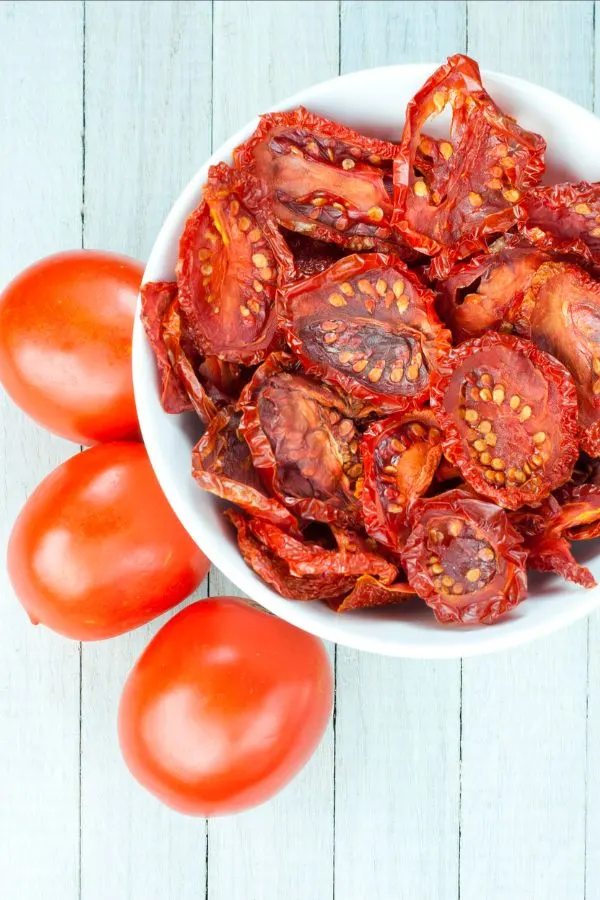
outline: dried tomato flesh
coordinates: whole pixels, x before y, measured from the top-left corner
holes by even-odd
[[[591,183],[583,181],[575,184],[569,183],[538,187],[526,194],[519,205],[520,230],[531,242],[544,249],[577,254],[592,262],[600,263],[600,183]]]
[[[141,316],[148,339],[152,347],[156,359],[160,381],[161,404],[165,412],[175,414],[192,410],[193,406],[185,389],[175,374],[168,357],[162,334],[163,324],[177,296],[177,283],[160,281],[162,282],[148,282],[141,287]]]
[[[360,447],[364,466],[364,482],[361,498],[365,527],[372,537],[393,549],[398,549],[409,504],[417,498],[425,494],[430,486],[442,456],[441,442],[442,434],[432,413],[425,410],[418,412],[394,415],[371,425],[363,436]]]
[[[358,495],[363,472],[354,417],[358,408],[334,390],[300,373],[298,365],[286,354],[273,354],[257,371],[241,395],[242,432],[250,448],[255,465],[269,489],[300,517],[317,521],[356,525],[359,515]]]
[[[578,486],[567,485],[557,492],[556,497],[561,507],[551,525],[552,530],[557,530],[568,539],[574,541],[595,539],[600,536],[600,487],[593,484],[586,484]]]
[[[234,151],[234,163],[254,184],[253,191],[258,202],[266,202],[280,225],[316,239],[340,244],[353,250],[398,249],[399,242],[392,228],[392,161],[397,150],[396,144],[363,136],[351,129],[299,107],[293,110],[262,115],[257,129],[249,139]]]
[[[342,541],[338,541],[338,549],[331,550],[291,535],[269,522],[254,519],[249,522],[250,531],[272,553],[285,562],[291,575],[298,577],[318,575],[337,576],[358,576],[368,574],[379,577],[384,584],[393,584],[399,570],[357,534],[344,534]]]
[[[524,295],[538,269],[548,258],[547,254],[533,248],[510,247],[494,253],[484,253],[454,267],[446,279],[438,284],[438,308],[441,316],[451,329],[454,340],[458,342],[480,336],[489,330],[512,331],[513,324]]]
[[[200,487],[228,501],[232,502],[253,515],[275,523],[292,531],[297,531],[297,520],[279,501],[266,495],[265,488],[253,464],[249,449],[240,432],[241,413],[227,409],[219,412],[212,420],[203,436],[194,448],[192,456],[192,474]]]
[[[415,590],[406,582],[395,582],[387,586],[370,575],[362,575],[357,581],[351,592],[340,602],[331,604],[339,613],[399,604],[407,601],[415,596]]]
[[[379,412],[413,408],[428,397],[430,374],[449,347],[449,334],[442,326],[434,309],[434,296],[396,256],[381,254],[355,255],[344,258],[313,278],[288,286],[281,291],[281,309],[287,340],[308,373],[321,375],[352,396],[375,405]]]
[[[298,577],[291,575],[287,564],[256,538],[250,529],[250,520],[240,512],[232,508],[227,510],[225,514],[237,530],[238,544],[243,558],[252,570],[283,597],[293,600],[340,600],[351,591],[356,581],[356,576],[345,576],[321,574]]]
[[[344,253],[343,249],[334,244],[312,239],[302,234],[285,230],[283,235],[293,257],[295,271],[294,280],[309,278],[323,271],[338,260]]]
[[[432,498],[417,500],[411,510],[412,532],[401,554],[409,583],[433,610],[438,621],[445,623],[489,624],[521,602],[527,595],[526,552],[522,546],[520,537],[511,525],[505,511],[491,503],[478,499],[467,491],[456,489]]]
[[[544,171],[545,141],[538,135],[524,130],[511,118],[503,114],[483,88],[478,64],[464,55],[455,55],[434,73],[408,105],[401,145],[394,164],[395,208],[393,221],[405,240],[416,250],[436,258],[432,266],[433,277],[440,278],[447,274],[453,261],[485,248],[484,236],[505,232],[517,221],[522,193],[538,183]],[[448,139],[437,143],[439,151],[427,157],[431,140],[424,132],[430,120],[450,105],[452,118]],[[423,157],[432,161],[423,166]]]
[[[293,273],[293,260],[282,236],[251,203],[246,186],[238,173],[222,163],[211,168],[201,204],[189,217],[180,241],[177,274],[180,304],[202,351],[226,360],[248,364],[253,364],[263,360],[274,341],[276,328],[275,295],[278,281]]]
[[[600,456],[600,285],[578,266],[564,263],[548,262],[539,269],[524,300],[519,318],[519,329],[541,348],[561,361],[571,373],[575,382],[579,405],[579,424],[581,447],[592,456]]]
[[[432,407],[444,432],[444,453],[460,470],[465,480],[481,494],[510,509],[537,503],[568,480],[577,456],[577,400],[573,379],[563,365],[528,341],[492,332],[480,338],[467,341],[450,351],[435,374],[432,386]]]

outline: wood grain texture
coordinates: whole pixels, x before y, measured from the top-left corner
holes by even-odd
[[[336,832],[335,881],[337,897],[369,897],[375,900],[434,900],[455,897],[458,879],[460,668],[459,662],[417,662],[385,659],[339,647],[338,652],[338,694],[336,724]],[[350,2],[342,2],[341,29],[342,71],[405,62],[441,60],[466,46],[466,18],[464,2],[408,3]]]
[[[465,662],[463,672],[461,900],[479,900],[484,892],[487,900],[499,900],[506,897],[562,900],[583,897],[583,862],[585,854],[585,809],[587,622],[582,622],[556,637],[507,654]],[[469,3],[469,50],[484,66],[525,77],[558,91],[589,107],[592,101],[592,4],[587,2],[559,3],[513,3],[509,4]]]
[[[43,897],[49,884],[65,900],[76,900],[79,890],[79,645],[56,637],[41,627],[34,629],[14,597],[3,563],[0,570],[0,881],[2,894],[32,900]],[[4,3],[0,4],[0,206],[0,287],[7,283],[20,269],[46,254],[80,244],[82,81],[82,6],[77,3],[36,4]],[[79,448],[46,434],[12,405],[3,392],[0,398],[0,544],[2,560],[13,521],[28,496],[45,475]]]
[[[99,3],[86,4],[86,178],[84,220],[86,245],[108,247],[144,260],[169,208],[186,182],[210,151],[211,59],[211,3]],[[116,734],[117,709],[122,686],[131,666],[167,616],[117,640],[83,647],[82,723],[82,895],[84,899],[125,898],[129,900],[201,900],[205,895],[206,822],[183,817],[162,806],[135,783],[121,761]],[[206,595],[207,585],[199,589],[198,596]]]
[[[217,900],[330,900],[333,887],[333,742],[331,726],[316,754],[302,773],[288,788],[268,804],[237,817],[212,820],[209,824],[209,899]],[[312,0],[291,5],[263,1],[239,2],[215,2],[213,79],[214,83],[213,139],[215,147],[250,118],[286,96],[338,73],[338,4],[329,0]],[[211,595],[239,593],[221,574],[212,570],[210,577]]]

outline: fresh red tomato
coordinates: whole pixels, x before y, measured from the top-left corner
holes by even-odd
[[[228,596],[194,603],[178,613],[156,635],[134,667],[126,683],[119,708],[119,736],[125,762],[138,781],[167,805],[189,814],[208,816],[237,812],[267,800],[288,783],[307,761],[323,736],[332,708],[333,686],[331,666],[321,641],[281,620]]]
[[[115,443],[95,447],[73,457],[50,474],[31,495],[16,521],[8,545],[8,571],[16,593],[34,623],[40,622],[52,629],[76,640],[93,640],[112,637],[142,625],[180,603],[200,584],[210,564],[182,527],[161,491],[142,443]]]
[[[131,342],[136,303],[144,265],[129,258],[97,251],[71,251],[46,258],[22,272],[0,296],[0,382],[16,404],[42,426],[63,437],[84,445],[115,440],[136,439],[139,435],[131,372]]]

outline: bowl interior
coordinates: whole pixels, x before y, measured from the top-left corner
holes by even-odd
[[[454,657],[491,652],[547,634],[585,615],[600,604],[600,588],[587,591],[550,576],[530,577],[530,598],[493,627],[451,628],[437,625],[430,611],[418,600],[401,607],[339,615],[320,603],[292,602],[281,598],[252,573],[239,554],[234,536],[222,515],[222,503],[198,488],[191,475],[191,449],[202,431],[195,415],[169,416],[162,411],[153,356],[138,317],[134,333],[133,356],[134,385],[141,428],[152,464],[167,498],[186,529],[211,560],[243,592],[269,610],[296,625],[329,640],[365,650],[404,657]],[[579,106],[543,88],[508,76],[485,72],[485,85],[501,107],[516,117],[522,126],[542,133],[548,144],[546,181],[600,178],[597,149],[600,144],[600,121]],[[406,65],[361,71],[317,85],[284,101],[273,109],[289,109],[300,104],[374,136],[399,140],[406,104],[435,67],[431,65]],[[178,241],[188,214],[196,207],[209,165],[222,160],[229,162],[232,150],[256,128],[256,118],[225,143],[198,172],[180,196],[160,231],[147,265],[144,280],[174,280]],[[600,581],[599,543],[581,544],[578,551]]]

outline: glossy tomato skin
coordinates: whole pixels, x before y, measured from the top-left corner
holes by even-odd
[[[112,637],[138,627],[177,605],[200,584],[210,564],[176,518],[160,488],[142,444],[122,442],[98,446],[77,455],[53,471],[31,495],[14,524],[8,547],[8,569],[16,594],[34,623],[40,623],[75,640],[96,640]]]
[[[333,681],[329,660],[321,641],[277,618],[228,596],[198,602],[185,608],[163,626],[137,662],[124,687],[119,710],[119,738],[125,762],[136,779],[163,802],[177,810],[191,815],[210,816],[234,813],[266,801],[286,785],[309,759],[324,733],[332,709]]]
[[[84,445],[115,440],[137,439],[139,435],[131,372],[131,341],[136,303],[144,265],[132,259],[98,251],[70,251],[45,258],[22,272],[0,295],[0,382],[15,403],[43,427],[65,438]]]

